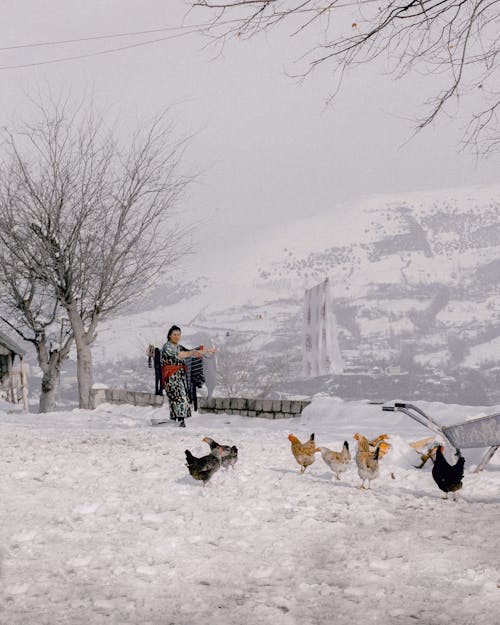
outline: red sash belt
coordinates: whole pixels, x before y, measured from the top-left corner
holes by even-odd
[[[180,370],[188,371],[186,365],[162,365],[162,388],[166,382],[173,374]]]

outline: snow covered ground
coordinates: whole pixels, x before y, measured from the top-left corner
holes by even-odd
[[[443,500],[427,466],[421,471],[411,466],[419,460],[407,443],[430,433],[403,415],[381,412],[381,406],[319,397],[297,419],[272,421],[225,415],[195,415],[184,430],[172,425],[150,427],[150,418],[161,410],[104,405],[94,412],[78,410],[41,415],[10,413],[0,406],[1,464],[0,497],[0,623],[7,625],[126,625],[192,625],[197,622],[222,625],[293,625],[379,623],[386,625],[494,625],[500,612],[500,453],[480,475],[471,472],[482,450],[467,453],[466,472],[458,503]],[[338,482],[318,454],[316,462],[301,476],[286,437],[291,431],[302,439],[315,432],[317,444],[339,449],[346,438],[355,447],[352,435],[358,431],[370,437],[387,431],[394,447],[383,459],[381,474],[369,491],[362,491],[354,462]],[[184,464],[185,448],[200,456],[208,451],[202,436],[238,445],[240,458],[235,470],[219,471],[205,487],[191,479]],[[423,408],[442,422],[454,422],[481,411],[465,407],[426,403]]]

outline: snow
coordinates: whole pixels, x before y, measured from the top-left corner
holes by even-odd
[[[471,473],[483,450],[466,450],[465,482],[457,503],[442,500],[427,464],[421,471],[412,467],[419,459],[407,443],[428,436],[430,432],[402,414],[381,412],[381,406],[320,396],[296,419],[275,421],[226,415],[195,414],[184,430],[171,424],[152,428],[149,420],[163,409],[103,405],[94,411],[77,410],[37,415],[0,409],[0,433],[2,440],[0,496],[1,622],[11,625],[97,624],[188,625],[198,622],[230,625],[351,623],[489,625],[497,621],[500,608],[500,523],[500,457],[498,453],[481,474]],[[388,431],[393,447],[382,460],[380,477],[372,483],[372,491],[361,491],[354,460],[339,482],[317,454],[316,462],[301,476],[286,437],[291,432],[305,440],[314,431],[317,443],[338,450],[346,439],[354,452],[353,434],[358,431],[371,437]],[[186,447],[199,456],[208,451],[201,439],[206,435],[239,447],[239,460],[234,470],[219,471],[205,487],[191,479],[183,462]],[[499,407],[476,408],[422,402],[421,407],[442,423],[453,423],[475,414],[499,411]]]
[[[470,348],[470,354],[464,359],[465,366],[478,368],[487,366],[489,363],[496,364],[497,360],[495,357],[500,347],[500,336],[485,342],[474,346]]]

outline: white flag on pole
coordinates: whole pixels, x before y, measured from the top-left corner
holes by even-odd
[[[325,281],[305,292],[304,319],[304,338],[303,355],[304,373],[306,377],[315,377],[325,375],[342,373],[344,365],[338,342],[337,329],[333,308],[333,296],[330,283],[327,278]]]

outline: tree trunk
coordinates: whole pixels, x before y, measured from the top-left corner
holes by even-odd
[[[79,407],[85,409],[92,409],[93,407],[91,392],[93,383],[92,366],[92,352],[84,337],[79,346],[79,340],[76,341],[77,347],[77,372],[79,396]]]
[[[38,350],[39,365],[41,366],[43,373],[39,403],[39,412],[42,413],[54,411],[56,407],[56,391],[60,376],[60,370],[62,361],[66,355],[58,351],[51,352],[48,360],[43,361],[44,355]]]
[[[50,376],[50,374],[44,373],[43,375],[40,395],[39,404],[39,412],[42,413],[55,411],[56,406],[56,390],[58,374],[56,378]]]
[[[79,407],[83,409],[93,409],[91,391],[93,383],[92,360],[92,354],[90,346],[94,337],[94,323],[90,323],[90,329],[86,330],[75,300],[74,300],[66,306],[74,337],[77,353],[77,370],[79,401]]]

